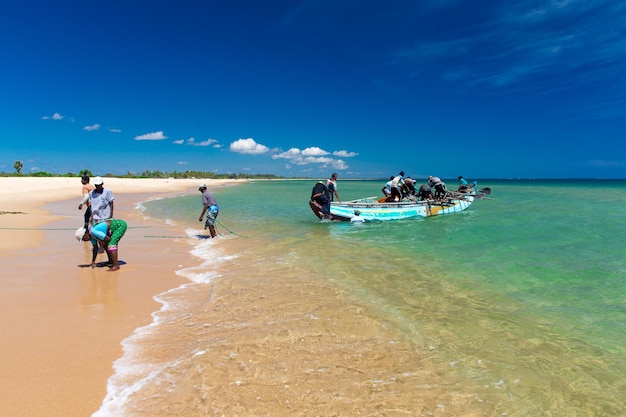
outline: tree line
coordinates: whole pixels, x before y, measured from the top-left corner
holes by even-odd
[[[125,174],[117,175],[107,173],[101,176],[107,177],[130,178],[164,178],[187,179],[199,178],[210,179],[276,179],[285,178],[272,174],[227,173],[221,174],[209,171],[202,171],[188,170],[180,172],[178,171],[169,172],[157,170],[153,171],[146,170],[140,173],[131,173],[130,171]],[[34,172],[27,174],[22,174],[23,164],[21,161],[16,161],[14,164],[15,173],[0,172],[0,176],[15,176],[42,177],[79,177],[86,175],[93,177],[95,176],[90,169],[83,169],[77,173],[69,172],[62,174],[55,174],[42,171]]]

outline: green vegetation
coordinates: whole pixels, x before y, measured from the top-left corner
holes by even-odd
[[[195,171],[173,172],[158,171],[146,171],[139,173],[133,173],[129,172],[124,175],[116,175],[108,173],[100,175],[104,177],[131,178],[165,178],[188,179],[198,178],[207,179],[278,179],[285,178],[271,174],[249,174],[241,173],[237,174],[231,173],[223,174],[219,174],[212,172]],[[20,173],[23,166],[19,160],[13,165],[17,172],[13,173],[0,172],[0,176],[7,177],[15,176],[36,177],[80,177],[85,174],[91,177],[97,176],[87,169],[82,170],[77,173],[70,172],[63,174],[54,174],[42,171],[25,174]]]

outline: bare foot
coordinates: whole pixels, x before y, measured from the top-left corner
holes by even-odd
[[[116,271],[120,269],[120,267],[118,266],[111,266],[109,269],[109,271]]]

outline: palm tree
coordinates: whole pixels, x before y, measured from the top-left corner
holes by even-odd
[[[19,160],[14,163],[14,169],[18,172],[16,173],[20,174],[23,167],[23,163]]]

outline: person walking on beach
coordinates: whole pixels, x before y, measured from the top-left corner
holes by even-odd
[[[202,193],[202,197],[203,209],[198,221],[202,222],[205,214],[207,214],[206,218],[205,227],[205,231],[208,227],[212,238],[216,238],[217,234],[215,226],[216,219],[219,212],[219,208],[216,200],[212,192],[209,191],[204,183],[199,187],[199,191]]]
[[[91,208],[91,216],[90,223],[96,223],[113,217],[114,207],[114,198],[113,194],[110,190],[103,187],[103,179],[100,177],[96,177],[93,182],[95,189],[89,192],[83,199],[82,204],[84,204],[88,202]]]
[[[82,189],[83,201],[87,200],[85,203],[81,202],[77,208],[81,211],[84,204],[87,207],[84,214],[84,225],[85,229],[88,226],[91,215],[91,206],[88,200],[89,196],[87,195],[96,188],[90,183],[90,177],[85,174],[81,176]]]
[[[328,195],[330,201],[334,201],[334,197],[332,196],[336,196],[338,202],[342,202],[338,194],[337,189],[337,173],[333,173],[330,179],[327,179],[326,184]]]
[[[85,231],[82,237],[82,241],[91,241],[93,247],[92,252],[92,261],[90,267],[95,268],[95,262],[98,252],[98,245],[101,244],[104,248],[109,258],[109,271],[115,271],[119,270],[118,246],[119,242],[124,235],[127,229],[127,223],[119,219],[108,219],[89,226]]]

